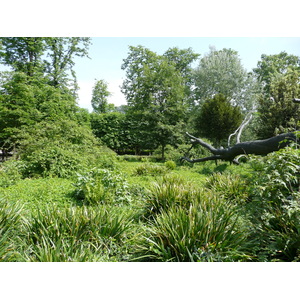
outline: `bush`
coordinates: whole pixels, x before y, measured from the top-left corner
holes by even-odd
[[[174,170],[176,167],[176,163],[174,161],[168,160],[170,161],[166,161],[164,164],[165,167],[169,170]]]
[[[247,190],[247,186],[246,181],[242,179],[240,175],[230,174],[223,174],[216,172],[218,173],[214,173],[207,178],[205,185],[207,188],[211,189],[225,199],[228,200],[239,203],[242,203],[246,201],[248,196]]]
[[[165,174],[167,171],[167,169],[163,166],[159,166],[154,164],[148,163],[144,163],[136,168],[134,172],[134,175],[139,176],[146,176],[148,175],[153,176],[157,176]]]
[[[300,159],[299,150],[288,147],[276,152],[270,154],[263,158],[256,158],[252,163],[254,169],[260,171],[254,173],[252,185],[252,196],[253,200],[248,207],[252,210],[253,238],[257,244],[256,254],[258,259],[268,261],[300,261],[300,223],[299,219],[300,207],[300,184],[299,180],[300,168]]]
[[[192,185],[188,183],[181,177],[177,175],[167,175],[159,179],[150,186],[149,191],[149,195],[145,202],[145,209],[147,217],[152,216],[167,210],[174,206],[178,206],[189,207],[189,206],[193,200],[193,198],[198,191],[195,191],[195,189]]]
[[[201,201],[195,199],[188,209],[182,207],[174,206],[162,211],[145,230],[146,231],[142,239],[137,242],[137,260],[164,261],[228,261],[247,260],[248,256],[242,251],[242,247],[245,240],[246,235],[237,228],[236,221],[235,211],[231,206],[216,198],[212,197],[201,198]]]
[[[24,170],[24,165],[21,161],[17,161],[13,159],[11,159],[1,164],[0,165],[0,187],[7,187],[14,184],[20,180],[22,179],[22,174]]]
[[[101,146],[97,140],[93,135],[90,129],[79,125],[73,121],[61,120],[61,123],[42,123],[36,124],[33,128],[22,131],[20,135],[20,144],[19,149],[20,157],[26,165],[25,176],[54,176],[66,178],[71,177],[78,171],[87,167],[98,166],[112,169],[115,167],[116,155],[113,151],[104,146]]]
[[[86,203],[91,204],[108,203],[122,205],[120,204],[128,203],[131,199],[128,190],[128,185],[122,174],[108,170],[104,169],[99,169],[95,168],[91,170],[80,174],[78,174],[76,183],[74,183],[75,188],[76,186],[75,196]]]
[[[18,244],[15,238],[17,230],[21,229],[20,228],[21,220],[21,212],[22,208],[19,205],[15,204],[8,203],[2,199],[0,199],[0,261],[17,261],[19,257],[17,249]]]

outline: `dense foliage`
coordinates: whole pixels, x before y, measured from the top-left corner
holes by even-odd
[[[283,53],[272,56],[264,55],[251,75],[243,69],[237,52],[231,49],[215,50],[204,56],[195,70],[190,66],[200,56],[189,49],[170,48],[162,56],[141,46],[129,48],[129,53],[122,66],[127,73],[122,88],[128,102],[127,106],[115,108],[106,101],[109,93],[106,83],[102,80],[95,82],[92,102],[94,109],[92,114],[76,105],[76,75],[73,69],[75,56],[83,57],[88,55],[89,38],[0,38],[0,62],[11,67],[11,71],[0,73],[0,148],[2,152],[0,166],[0,261],[69,261],[265,261],[300,261],[300,255],[300,160],[299,145],[295,144],[263,157],[250,157],[249,161],[237,166],[207,162],[197,165],[179,162],[187,151],[192,156],[207,156],[207,150],[196,146],[191,150],[183,132],[189,130],[209,142],[219,144],[238,127],[244,114],[256,110],[251,132],[267,138],[278,132],[297,129],[299,125],[299,107],[290,100],[299,97],[299,58]],[[143,156],[123,154],[148,154]],[[12,156],[6,157],[8,151]]]

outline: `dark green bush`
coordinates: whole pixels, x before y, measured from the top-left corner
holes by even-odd
[[[252,188],[252,202],[248,205],[252,213],[253,231],[253,238],[257,243],[256,254],[258,259],[269,261],[275,260],[286,261],[300,260],[300,186],[299,178],[300,172],[300,154],[298,149],[290,148],[286,148],[270,154],[264,158],[257,158],[253,163],[254,168],[259,171],[254,174]]]

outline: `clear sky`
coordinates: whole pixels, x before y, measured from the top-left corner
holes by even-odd
[[[288,37],[219,37],[139,37],[93,37],[90,48],[89,55],[91,59],[85,58],[79,58],[76,60],[75,69],[77,75],[79,87],[79,106],[87,109],[92,110],[91,105],[92,90],[96,79],[98,80],[103,79],[108,83],[108,87],[112,95],[109,99],[109,102],[118,105],[126,104],[126,100],[120,90],[120,86],[125,78],[125,73],[121,68],[124,59],[128,56],[129,46],[134,46],[141,45],[159,54],[163,54],[167,50],[172,47],[177,47],[181,49],[192,48],[194,52],[200,54],[200,59],[204,55],[209,52],[209,46],[215,46],[218,51],[224,48],[230,48],[237,51],[244,67],[249,71],[256,67],[258,62],[263,54],[271,55],[285,51],[289,54],[300,56],[300,38]]]

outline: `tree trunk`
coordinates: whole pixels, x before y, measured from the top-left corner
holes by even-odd
[[[188,133],[185,134],[192,138],[192,143],[195,144],[197,143],[206,148],[214,155],[212,156],[196,159],[189,159],[188,157],[184,157],[181,159],[193,163],[198,162],[202,162],[210,160],[218,160],[218,159],[232,162],[238,164],[238,162],[235,158],[239,155],[246,155],[250,154],[261,155],[265,155],[283,148],[290,144],[292,141],[297,142],[296,133],[285,133],[268,139],[262,140],[258,140],[246,142],[238,143],[231,147],[224,149],[217,149],[200,139],[193,136]]]

